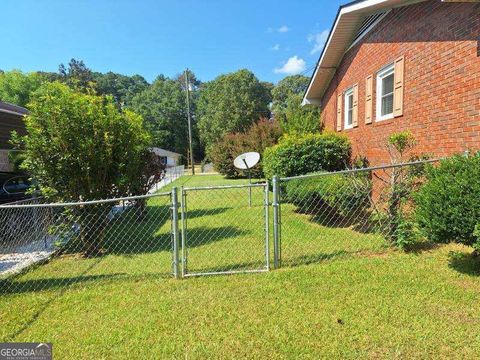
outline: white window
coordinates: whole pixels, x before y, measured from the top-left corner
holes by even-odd
[[[377,74],[376,85],[376,120],[384,120],[393,118],[393,108],[394,86],[394,66],[393,64],[383,69]]]
[[[353,128],[353,88],[349,88],[351,89],[346,90],[344,94],[344,128],[347,129]]]

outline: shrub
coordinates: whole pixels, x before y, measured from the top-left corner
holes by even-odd
[[[416,208],[416,218],[420,228],[427,238],[438,243],[457,242],[472,246],[476,240],[473,233],[480,216],[480,181],[480,155],[467,158],[462,156],[455,156],[449,159],[443,160],[437,168],[431,166],[427,170],[427,183],[423,185],[415,196]]]
[[[310,212],[314,212],[324,207],[325,205],[334,210],[337,215],[347,217],[355,212],[357,214],[368,208],[371,201],[369,201],[372,188],[371,179],[363,174],[342,175],[338,174],[333,175],[317,176],[304,179],[297,179],[288,181],[285,188],[286,200]]]
[[[242,153],[251,151],[255,151],[261,154],[266,148],[275,144],[278,140],[281,134],[281,130],[279,126],[276,122],[272,122],[267,119],[262,119],[251,126],[245,133],[227,134],[222,139],[209,149],[208,154],[213,163],[216,170],[227,177],[232,178],[240,177],[244,175],[242,171],[235,168],[233,164],[233,160]],[[263,172],[262,161],[251,170],[251,176],[259,178],[264,176]]]
[[[474,251],[474,255],[479,256],[480,254],[480,224],[475,225],[475,229],[473,235],[475,236],[476,240],[473,245]]]
[[[418,242],[419,238],[418,230],[415,221],[407,217],[399,217],[397,221],[395,229],[395,233],[393,234],[392,239],[395,245],[399,248],[405,250],[409,250],[412,246]]]
[[[268,148],[264,151],[263,162],[264,171],[267,178],[273,177],[273,175],[286,176],[292,176],[306,174],[323,170],[326,171],[333,171],[345,169],[348,165],[350,161],[351,151],[351,146],[350,142],[346,136],[333,133],[325,133],[323,134],[308,134],[300,136],[289,135],[285,137],[275,146]]]
[[[227,134],[219,141],[215,145],[208,148],[207,153],[208,158],[213,162],[215,170],[217,170],[220,174],[224,175],[228,178],[234,178],[238,177],[240,173],[236,169],[233,164],[236,138],[239,135],[233,134]]]
[[[36,181],[43,195],[62,201],[85,201],[133,194],[145,189],[156,167],[151,164],[146,156],[150,138],[143,126],[142,117],[128,110],[119,111],[112,98],[85,94],[75,92],[65,85],[58,83],[46,83],[35,92],[33,100],[29,105],[30,113],[25,119],[27,135],[22,137],[14,135],[13,140],[24,152],[24,160],[21,165]],[[86,255],[95,255],[100,253],[101,241],[101,228],[106,224],[101,221],[82,228],[82,238]],[[83,215],[84,219],[90,218],[104,209],[106,205],[78,209]],[[91,211],[91,216],[86,215]]]

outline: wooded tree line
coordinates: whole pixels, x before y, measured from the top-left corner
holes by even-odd
[[[193,72],[189,71],[190,94],[193,129],[194,154],[197,161],[203,159],[207,150],[227,134],[244,133],[255,123],[264,118],[275,118],[284,133],[299,133],[320,131],[320,126],[318,110],[303,108],[300,105],[303,93],[308,85],[308,78],[300,75],[286,77],[276,85],[261,81],[249,70],[243,69],[232,73],[220,75],[212,81],[202,82]],[[40,72],[24,73],[17,70],[0,72],[0,100],[23,106],[28,108],[36,90],[44,83],[57,81],[67,85],[73,90],[80,93],[111,96],[119,109],[129,109],[143,117],[145,127],[150,134],[152,145],[187,155],[188,147],[188,134],[185,78],[183,73],[173,77],[159,75],[151,84],[139,74],[130,76],[112,72],[102,73],[93,71],[80,60],[72,59],[67,65],[61,64],[57,72]]]

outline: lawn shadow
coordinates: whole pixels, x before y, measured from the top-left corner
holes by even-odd
[[[473,276],[480,276],[480,256],[474,256],[473,254],[456,251],[451,251],[449,254],[449,267],[461,273],[466,274]]]
[[[75,285],[89,283],[102,283],[115,281],[142,280],[152,278],[171,278],[171,274],[167,272],[161,273],[152,273],[133,275],[125,273],[118,273],[91,275],[86,275],[83,273],[76,276],[65,278],[50,278],[32,279],[24,281],[16,281],[13,279],[0,280],[0,294],[18,294],[42,291],[62,289],[65,288],[74,288]]]
[[[202,273],[215,273],[230,272],[255,271],[260,271],[266,269],[266,261],[264,258],[256,261],[243,262],[239,262],[230,264],[217,266],[207,267],[202,268],[193,270],[189,269],[189,274]]]
[[[68,290],[69,286],[65,286],[60,288],[54,293],[52,297],[39,306],[39,308],[31,317],[31,318],[22,325],[16,330],[6,337],[2,341],[10,342],[20,335],[36,322],[37,319],[59,298]],[[21,291],[21,286],[18,286],[19,282],[15,281],[18,278],[14,277],[0,281],[1,289],[0,293],[7,289],[6,284],[11,285],[7,288],[11,291],[8,293],[15,294],[17,289]],[[98,258],[78,275],[77,277],[83,277],[91,270],[102,261],[102,258]],[[36,283],[32,282],[28,284],[31,287]]]
[[[379,233],[385,233],[390,231],[387,221],[374,217],[372,213],[366,210],[359,211],[355,209],[347,214],[340,214],[332,207],[324,203],[323,203],[311,209],[296,205],[294,211],[296,214],[307,215],[309,216],[309,221],[314,224],[333,229],[349,229],[357,232],[366,234]]]
[[[282,261],[282,265],[283,264],[290,267],[294,267],[304,265],[308,265],[321,263],[335,258],[342,257],[352,254],[352,252],[344,251],[346,250],[341,250],[326,254],[327,253],[322,253],[303,255],[295,257],[290,258],[286,261]]]
[[[318,264],[329,261],[337,259],[341,259],[346,258],[352,256],[376,256],[385,254],[385,251],[377,250],[358,250],[352,251],[342,250],[336,251],[329,253],[324,253],[308,254],[295,257],[289,258],[281,262],[286,266],[293,267],[305,265]],[[385,250],[389,248],[385,248]]]
[[[171,251],[172,247],[171,227],[165,225],[171,221],[171,210],[169,205],[155,205],[149,205],[143,213],[137,208],[132,207],[119,214],[104,227],[100,230],[98,235],[103,237],[101,246],[104,254],[110,254],[131,256],[141,254]],[[207,210],[208,211],[196,210],[187,211],[189,218],[195,218],[203,216],[210,216],[220,214],[229,209],[226,207],[220,207]],[[62,254],[73,254],[82,252],[82,245],[80,237],[76,236],[62,251]],[[233,229],[223,229],[227,232],[234,233]],[[219,230],[214,228],[212,232]],[[216,237],[211,237],[214,241]]]
[[[416,254],[421,254],[421,253],[437,249],[440,245],[436,243],[429,241],[418,241],[408,246],[405,250],[407,253]]]
[[[213,242],[225,240],[237,237],[244,236],[252,232],[232,226],[208,227],[201,226],[199,227],[193,227],[187,229],[187,239],[186,243],[189,248],[202,246]]]

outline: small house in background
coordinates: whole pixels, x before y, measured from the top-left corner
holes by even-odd
[[[26,131],[23,117],[29,112],[25,108],[0,101],[0,172],[9,172],[14,170],[10,163],[8,158],[8,154],[12,149],[12,145],[10,144],[11,134],[12,131],[17,131],[19,134],[24,135]]]
[[[167,169],[169,167],[173,167],[179,165],[182,155],[178,153],[155,147],[151,149],[154,153],[162,158],[162,162],[166,165]]]

